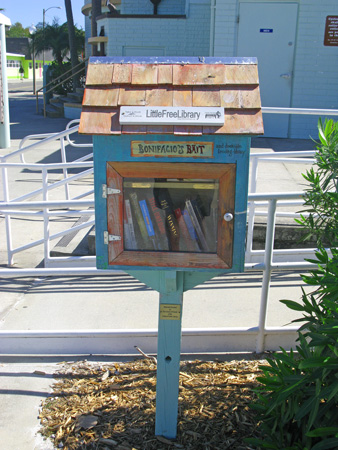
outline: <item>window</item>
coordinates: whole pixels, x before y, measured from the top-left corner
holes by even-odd
[[[107,226],[108,260],[110,265],[127,265],[206,268],[232,268],[233,226],[235,181],[236,164],[230,164],[144,163],[126,162],[107,162],[107,212],[108,222]],[[230,216],[229,221],[224,215]]]
[[[20,68],[20,61],[18,60],[7,60],[7,67],[10,68]]]

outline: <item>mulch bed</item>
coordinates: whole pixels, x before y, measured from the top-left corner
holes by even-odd
[[[155,426],[156,392],[156,361],[146,358],[126,363],[95,364],[85,361],[61,364],[59,372],[55,374],[56,379],[51,396],[43,402],[40,413],[42,435],[51,439],[56,448],[67,450],[163,450],[171,449],[216,450],[247,450],[251,447],[243,441],[246,437],[258,436],[257,423],[254,413],[248,406],[255,398],[254,388],[258,385],[256,378],[260,373],[259,366],[263,361],[249,360],[225,362],[181,361],[177,439],[172,441],[154,435]]]

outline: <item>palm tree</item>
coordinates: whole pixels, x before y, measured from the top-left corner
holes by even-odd
[[[76,68],[79,62],[78,59],[78,54],[76,40],[75,29],[74,25],[72,9],[71,0],[65,0],[65,7],[67,19],[68,29],[69,45],[71,60],[72,71],[73,77],[73,86],[74,92],[78,86],[79,88],[79,76],[74,75],[77,69]]]
[[[44,29],[40,28],[35,32],[34,36],[35,54],[42,52],[44,50],[51,50],[54,58],[61,67],[63,61],[67,54],[69,50],[68,33],[67,24],[59,25],[55,20],[52,25],[47,25]]]

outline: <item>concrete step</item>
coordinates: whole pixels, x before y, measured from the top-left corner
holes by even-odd
[[[46,113],[47,117],[54,118],[58,118],[63,117],[63,105],[62,107],[53,105],[51,104],[47,104],[46,107]]]
[[[68,97],[69,93],[68,93],[67,96],[61,96],[59,97],[60,101],[64,102],[65,103],[74,103],[74,99],[69,96]]]
[[[73,92],[74,93],[69,93],[68,92],[67,97],[71,99],[74,104],[74,102],[81,103],[82,103],[83,95],[83,93]]]

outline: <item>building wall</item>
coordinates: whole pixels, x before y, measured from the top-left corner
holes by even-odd
[[[107,56],[122,56],[129,48],[129,53],[138,48],[138,54],[144,49],[146,55],[148,50],[165,56],[236,56],[238,26],[237,22],[240,0],[162,0],[159,6],[159,15],[168,14],[187,14],[186,19],[136,18],[101,19],[99,26],[105,26],[105,34],[110,37],[106,49]],[[329,47],[323,45],[326,16],[331,15],[338,15],[338,0],[290,0],[299,4],[291,100],[291,107],[330,109],[338,109],[338,47]],[[309,116],[291,115],[289,123],[289,137],[304,138],[317,136],[318,116]],[[152,14],[153,6],[149,0],[122,0],[121,12],[125,14]],[[210,24],[215,23],[212,42],[210,46]],[[283,0],[257,0],[266,3],[272,2],[283,3]],[[217,4],[212,18],[210,5]],[[89,34],[89,25],[86,19],[86,38]],[[242,0],[248,2],[256,0]]]
[[[122,0],[121,5],[121,10],[122,14],[153,14],[154,6],[150,0],[137,0],[139,1],[131,0]],[[162,15],[169,14],[175,14],[179,15],[185,13],[185,8],[186,0],[162,0],[158,7],[158,14]]]
[[[107,56],[120,56],[124,55],[125,49],[132,47],[144,48],[145,52],[147,48],[159,48],[159,55],[172,56],[206,56],[209,54],[210,26],[210,11],[209,0],[199,1],[190,5],[189,15],[185,18],[175,18],[171,19],[163,18],[126,18],[110,19],[106,18],[98,21],[98,27],[104,26],[106,35],[110,37],[106,49]]]
[[[327,15],[338,15],[338,0],[300,0],[292,0],[299,5],[293,76],[293,81],[291,101],[291,107],[330,109],[338,109],[338,47],[328,47],[323,45],[324,37],[325,23]],[[215,15],[214,56],[236,56],[238,26],[237,22],[240,0],[217,0],[217,11]],[[289,137],[300,138],[316,137],[318,135],[317,128],[318,116],[311,116],[291,115],[289,125]],[[258,0],[262,2],[267,0]]]
[[[25,58],[23,57],[11,55],[7,55],[6,60],[7,58],[7,78],[9,79],[13,79],[20,78],[20,71],[19,73],[20,66],[24,67],[24,64]]]
[[[338,15],[338,0],[300,0],[299,5],[299,11],[297,41],[294,70],[292,102],[292,107],[338,109],[338,47],[323,46],[326,19],[327,15]],[[295,138],[308,136],[317,137],[317,128],[318,116],[292,116],[290,123],[290,136]],[[337,115],[334,120],[338,120]]]

